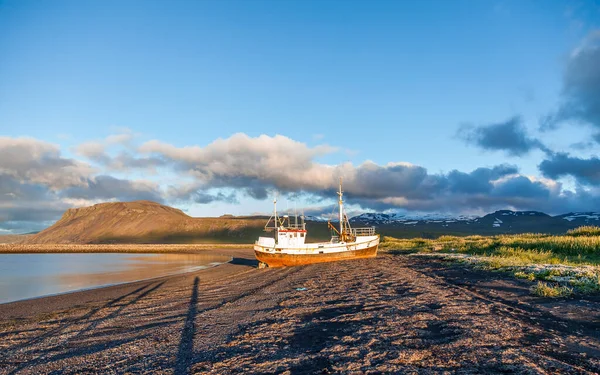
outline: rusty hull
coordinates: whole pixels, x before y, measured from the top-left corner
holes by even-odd
[[[377,254],[378,245],[360,250],[352,250],[334,253],[312,254],[300,254],[302,255],[279,253],[268,253],[257,251],[255,249],[255,257],[261,262],[265,263],[270,267],[296,266],[327,262],[331,262],[343,260],[366,258],[374,258]]]

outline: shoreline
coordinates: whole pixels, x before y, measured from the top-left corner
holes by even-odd
[[[3,305],[13,303],[38,300],[49,297],[54,297],[68,294],[91,291],[98,289],[119,286],[131,283],[145,282],[163,278],[191,273],[201,272],[201,271],[220,266],[228,263],[232,261],[234,258],[230,256],[230,258],[227,262],[213,263],[203,266],[198,266],[202,268],[188,271],[182,271],[141,279],[104,284],[56,293],[43,295],[10,301],[4,302],[0,302],[0,307]],[[32,254],[30,253],[10,253],[13,254]],[[162,253],[144,253],[147,254],[164,254]],[[188,253],[172,253],[175,254],[190,254]],[[91,254],[88,252],[86,253],[79,253],[82,254]],[[131,253],[134,254],[145,254],[143,253]],[[76,253],[65,253],[68,254],[78,254]],[[59,255],[63,253],[55,253]]]
[[[127,290],[139,285],[160,281],[164,281],[172,279],[185,278],[198,274],[208,272],[217,268],[226,266],[232,263],[241,254],[238,248],[224,248],[222,249],[213,247],[202,251],[213,252],[215,256],[226,256],[231,257],[229,261],[216,265],[206,267],[202,269],[159,276],[143,279],[82,289],[7,302],[0,304],[0,315],[7,320],[12,319],[26,319],[35,318],[35,315],[48,313],[52,314],[60,312],[60,310],[69,309],[85,303],[92,303],[103,299]],[[193,251],[179,252],[156,251],[147,253],[152,254],[175,253],[186,254],[193,253]],[[79,253],[74,251],[70,252],[53,252],[56,253]],[[140,252],[134,251],[129,253],[135,254]],[[246,262],[253,263],[249,258]],[[4,322],[0,322],[0,327],[3,326]],[[78,252],[81,253],[92,253],[90,252]],[[243,250],[241,255],[245,255]]]
[[[0,244],[0,254],[17,254],[40,253],[174,253],[178,252],[183,253],[223,249],[247,249],[252,247],[252,244],[217,244],[213,243],[199,244],[20,244],[9,243],[5,244]]]

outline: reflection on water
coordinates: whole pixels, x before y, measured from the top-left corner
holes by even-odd
[[[144,254],[102,253],[64,254],[0,254],[0,303],[89,288],[139,280],[202,269],[229,261],[230,257],[206,254]]]

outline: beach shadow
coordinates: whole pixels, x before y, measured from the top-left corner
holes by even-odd
[[[84,315],[80,317],[68,320],[63,324],[29,340],[7,349],[7,351],[26,349],[32,345],[36,344],[50,337],[57,336],[70,327],[74,325],[89,319],[104,309],[109,308],[117,304],[124,299],[142,291],[150,286],[152,284],[148,283],[133,291],[116,298],[99,307],[94,308]]]
[[[91,323],[86,327],[76,334],[72,339],[76,339],[79,338],[85,334],[94,330],[100,324],[105,321],[116,318],[124,309],[136,303],[149,294],[161,287],[165,283],[163,281],[151,288],[138,295],[130,301],[124,304],[120,305],[118,309],[104,317],[96,320]]]
[[[373,324],[373,319],[347,321],[343,320],[338,320],[342,317],[355,315],[364,309],[362,305],[349,305],[330,308],[326,308],[307,314],[302,317],[302,324],[295,329],[293,336],[289,338],[289,344],[292,349],[300,352],[309,353],[318,353],[326,347],[333,344],[336,340],[333,337],[342,337],[348,335],[352,335],[360,329],[363,325]]]
[[[331,369],[333,365],[327,357],[323,356],[316,356],[318,357],[308,358],[303,360],[299,363],[289,368],[290,375],[298,375],[321,374],[326,374],[331,373]]]
[[[43,363],[50,363],[61,360],[90,354],[109,349],[138,339],[140,337],[96,343],[88,346],[84,345],[78,345],[76,349],[68,345],[68,343],[79,338],[85,333],[96,328],[98,324],[109,319],[114,318],[124,309],[137,303],[143,298],[160,287],[165,282],[160,282],[150,289],[146,289],[152,284],[147,284],[131,292],[110,301],[101,307],[92,310],[82,317],[73,320],[64,325],[58,327],[43,335],[20,346],[24,349],[33,344],[40,342],[46,338],[60,334],[70,327],[91,318],[97,313],[105,309],[116,306],[127,297],[134,295],[140,292],[134,299],[119,306],[116,311],[103,318],[95,320],[79,332],[74,336],[64,340],[59,344],[44,350],[37,350],[38,357],[20,365],[10,372],[10,374],[15,374],[28,367],[33,367]],[[56,353],[65,349],[63,353]]]
[[[137,336],[128,338],[105,341],[88,345],[81,345],[66,352],[56,354],[50,357],[28,362],[25,365],[18,368],[11,372],[10,374],[16,374],[27,367],[32,367],[41,364],[45,364],[67,359],[71,358],[88,356],[96,353],[105,351],[122,346],[128,343],[143,339],[148,337],[148,335]]]
[[[195,332],[195,318],[197,314],[198,290],[199,278],[195,277],[186,320],[182,332],[177,355],[174,373],[176,375],[189,374],[193,353],[193,340]]]

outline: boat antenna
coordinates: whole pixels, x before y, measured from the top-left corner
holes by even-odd
[[[277,200],[278,194],[279,193],[275,192],[275,196],[273,201],[274,205],[274,209],[275,227],[278,228],[279,226],[279,220],[277,212]]]

